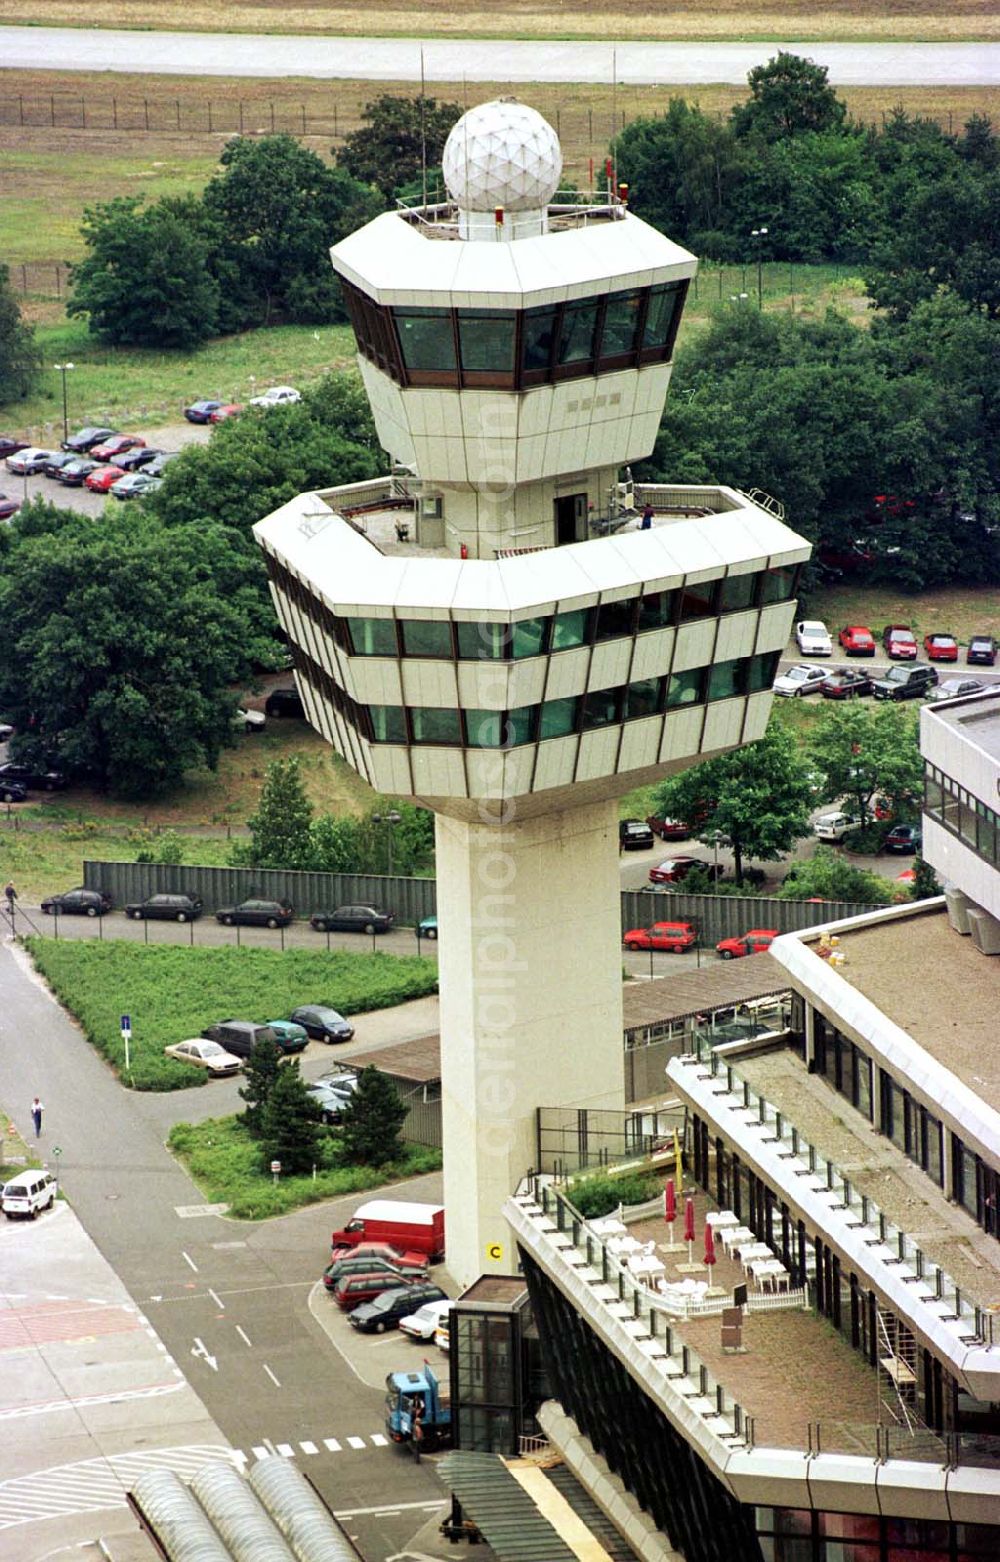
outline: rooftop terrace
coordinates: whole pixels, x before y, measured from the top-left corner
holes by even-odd
[[[945,911],[913,919],[903,918],[842,933],[840,943],[845,960],[838,973],[993,1109],[1000,1110],[1000,1050],[997,1045],[1000,1008],[1000,962],[981,955],[970,942],[950,929]]]

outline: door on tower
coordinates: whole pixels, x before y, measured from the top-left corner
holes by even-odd
[[[555,498],[554,502],[556,534],[556,544],[561,545],[586,540],[587,534],[587,493],[578,493]]]

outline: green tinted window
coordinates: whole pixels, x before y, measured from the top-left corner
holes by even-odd
[[[387,656],[397,656],[397,647],[395,622],[391,619],[347,618],[353,650],[356,655]]]
[[[675,285],[669,284],[662,287],[654,287],[650,292],[643,342],[645,348],[657,348],[666,346],[671,338],[679,296],[679,292]]]
[[[641,298],[638,292],[620,292],[609,295],[607,299],[601,346],[601,357],[607,357],[629,354],[635,350]]]
[[[408,369],[454,373],[456,368],[450,309],[413,308],[394,312],[404,363]]]
[[[667,703],[668,708],[698,703],[701,699],[705,668],[696,668],[671,675],[668,682]]]
[[[499,748],[502,744],[502,712],[468,709],[465,714],[467,744],[471,747],[486,748]]]
[[[456,625],[458,642],[459,657],[466,660],[489,659],[504,659],[507,655],[507,650],[509,630],[507,625],[489,622],[460,622]]]
[[[794,594],[798,565],[785,565],[774,568],[763,573],[761,588],[761,601],[763,605],[790,600]]]
[[[645,595],[640,599],[638,628],[640,632],[669,626],[673,622],[677,593],[673,591],[661,591]]]
[[[410,707],[410,718],[414,743],[461,746],[462,742],[462,730],[460,714],[457,709],[441,708]]]
[[[488,311],[473,313],[460,311],[458,318],[462,367],[464,371],[514,374],[515,314],[511,311]]]
[[[522,325],[522,367],[527,372],[548,370],[551,361],[556,315],[556,308],[547,307],[525,311]]]
[[[752,657],[749,662],[747,682],[747,689],[749,693],[755,693],[770,689],[773,685],[780,653],[774,652]]]
[[[613,724],[620,720],[620,701],[621,691],[617,689],[590,692],[584,698],[583,727],[587,729]]]
[[[577,697],[547,701],[540,707],[539,736],[540,740],[565,736],[575,731],[579,701]]]
[[[626,688],[625,720],[629,720],[656,714],[660,707],[663,679],[654,678],[631,683]]]
[[[716,700],[734,696],[742,693],[742,663],[739,659],[714,664],[709,670],[708,700]]]
[[[595,636],[596,641],[632,636],[636,602],[635,596],[615,602],[602,604],[598,609]]]
[[[452,653],[451,625],[447,622],[432,620],[402,620],[401,624],[403,639],[404,654],[408,656],[431,658],[450,658]]]
[[[754,603],[757,577],[754,573],[744,575],[727,577],[721,584],[720,612],[733,612],[751,608]]]
[[[370,712],[375,742],[404,743],[408,741],[407,736],[404,710],[400,707],[370,706]]]
[[[549,620],[541,617],[517,621],[511,627],[511,651],[514,659],[521,659],[543,654],[545,650],[546,633]]]
[[[553,621],[552,638],[552,650],[556,651],[580,646],[589,642],[589,633],[590,609],[577,609],[556,615]]]

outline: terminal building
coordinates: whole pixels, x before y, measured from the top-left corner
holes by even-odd
[[[416,799],[435,811],[441,984],[442,1105],[449,1262],[461,1282],[509,1271],[514,1256],[501,1208],[533,1160],[537,1107],[623,1108],[617,799],[638,785],[763,736],[774,673],[794,616],[798,573],[810,550],[769,500],[724,487],[636,486],[628,466],[651,452],[667,394],[674,342],[695,258],[629,212],[612,179],[602,193],[558,200],[561,154],[554,131],[534,110],[503,100],[468,112],[453,129],[444,156],[447,201],[384,214],[332,249],[358,340],[360,370],[392,469],[381,482],[301,495],[256,525],[308,719],[377,791]]]

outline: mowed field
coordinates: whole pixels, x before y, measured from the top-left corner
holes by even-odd
[[[732,0],[723,8],[704,0],[643,0],[634,8],[601,0],[563,0],[563,4],[532,0],[508,0],[502,9],[456,7],[450,0],[383,0],[360,9],[318,1],[285,5],[278,0],[230,0],[224,11],[204,0],[141,0],[108,0],[99,13],[102,27],[245,32],[320,33],[351,36],[395,35],[569,38],[764,40],[868,39],[929,40],[983,38],[1000,36],[1000,15],[993,0],[955,0],[951,5],[932,0],[889,0],[875,8],[861,0],[797,0],[786,6],[754,0]],[[81,26],[81,10],[75,0],[5,0],[4,21],[67,26]]]

